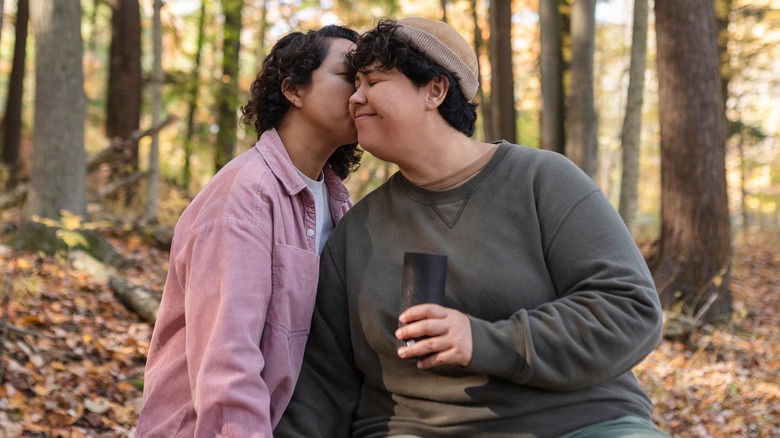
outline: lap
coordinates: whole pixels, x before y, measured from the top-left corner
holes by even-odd
[[[633,416],[626,416],[615,419],[604,421],[569,433],[560,438],[669,438],[669,435],[664,433],[656,428],[653,423],[645,419]]]

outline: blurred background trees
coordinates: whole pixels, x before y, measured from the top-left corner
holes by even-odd
[[[771,0],[692,0],[687,2],[596,0],[320,0],[0,0],[0,106],[2,111],[0,208],[29,217],[35,214],[57,218],[64,209],[90,218],[172,225],[184,207],[222,165],[254,144],[255,132],[237,123],[239,110],[268,48],[284,33],[338,23],[363,31],[371,27],[377,17],[415,15],[445,19],[473,43],[479,55],[481,83],[477,138],[490,141],[501,138],[566,154],[595,180],[613,202],[639,243],[656,243],[648,253],[660,291],[668,295],[667,306],[704,319],[728,314],[729,245],[746,238],[780,238],[780,97],[779,70],[780,12]],[[361,169],[348,183],[356,201],[387,178],[395,168],[366,155]],[[683,2],[690,15],[678,12]]]

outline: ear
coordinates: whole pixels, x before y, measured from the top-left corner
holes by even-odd
[[[431,80],[426,86],[427,97],[426,98],[426,103],[432,108],[438,108],[442,103],[446,97],[450,86],[450,83],[447,77],[443,75],[438,75]]]
[[[299,86],[290,84],[289,78],[285,78],[281,85],[281,90],[291,105],[297,108],[301,108],[302,104],[301,91]]]

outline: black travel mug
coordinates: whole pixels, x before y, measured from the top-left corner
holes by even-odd
[[[399,315],[405,310],[415,305],[429,303],[443,305],[444,298],[447,264],[447,256],[439,254],[411,252],[405,252],[404,257],[402,280],[402,291],[399,310]],[[422,338],[417,339],[400,341],[402,345],[411,345]],[[399,327],[405,325],[399,322]]]

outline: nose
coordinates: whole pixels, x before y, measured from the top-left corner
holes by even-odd
[[[358,86],[353,94],[350,96],[349,101],[350,106],[357,106],[361,105],[365,103],[365,95],[364,88],[361,83],[361,86]]]

